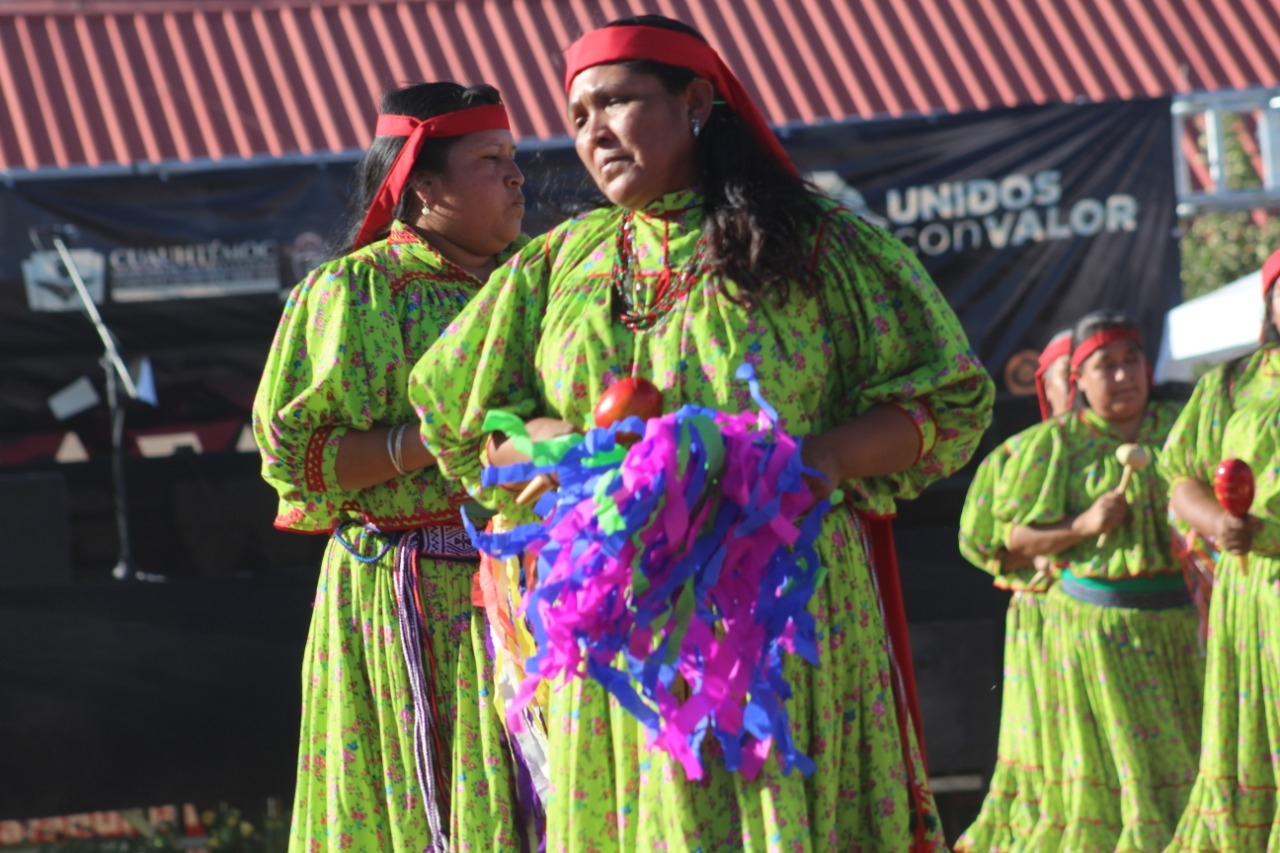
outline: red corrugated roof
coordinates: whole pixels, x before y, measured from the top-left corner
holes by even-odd
[[[658,12],[683,19],[701,30],[742,78],[774,125],[970,110],[1023,104],[1120,98],[1280,85],[1280,7],[1272,0],[1076,0],[1068,4],[1030,0],[415,0],[411,2],[318,0],[9,0],[0,6],[0,113],[0,170],[11,172],[61,167],[215,160],[348,152],[365,147],[371,134],[377,93],[396,81],[443,78],[494,83],[511,105],[518,137],[548,140],[565,135],[559,73],[561,52],[580,32],[626,13]]]

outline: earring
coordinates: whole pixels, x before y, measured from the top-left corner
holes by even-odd
[[[699,136],[701,127],[700,122],[696,117],[691,120],[691,126],[692,132],[695,138]]]
[[[422,206],[421,212],[423,216],[428,216],[430,213],[430,209],[428,204],[424,198]]]

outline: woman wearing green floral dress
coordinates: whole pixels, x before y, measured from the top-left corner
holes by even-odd
[[[1007,551],[1007,531],[993,513],[1006,491],[1017,486],[1018,450],[1043,430],[1056,428],[1049,420],[1070,411],[1068,372],[1073,333],[1069,328],[1056,334],[1041,354],[1035,380],[1042,415],[1047,420],[1009,438],[978,464],[960,516],[959,550],[972,564],[994,575],[996,586],[1012,592],[1006,619],[1001,710],[996,761],[987,796],[977,817],[955,843],[955,849],[967,853],[1006,853],[1019,848],[1038,822],[1044,780],[1041,738],[1044,732],[1044,698],[1043,599],[1051,581],[1048,557],[1016,557]]]
[[[410,369],[520,238],[524,195],[506,114],[493,87],[430,82],[392,91],[383,100],[376,137],[360,168],[360,220],[345,253],[319,267],[295,288],[287,301],[254,406],[254,432],[263,457],[263,475],[280,494],[279,529],[331,536],[321,571],[304,662],[300,754],[290,844],[291,853],[329,851],[519,850],[522,842],[512,766],[500,721],[491,704],[483,618],[471,602],[477,557],[459,521],[460,490],[445,482],[418,436],[405,388]]]
[[[662,390],[666,412],[688,402],[731,412],[755,409],[746,384],[734,380],[735,369],[749,361],[788,433],[805,436],[805,461],[847,491],[847,501],[827,515],[819,548],[826,574],[810,605],[819,625],[819,667],[787,661],[784,670],[795,693],[788,705],[797,746],[817,763],[813,775],[784,774],[773,756],[753,781],[726,770],[710,745],[704,751],[705,777],[694,783],[667,753],[649,748],[644,728],[592,681],[553,682],[547,709],[550,789],[546,802],[548,851],[902,851],[939,849],[943,841],[904,695],[902,668],[895,666],[869,561],[869,533],[905,499],[964,464],[989,420],[993,389],[954,315],[911,253],[883,231],[821,199],[804,184],[740,86],[700,35],[669,19],[645,15],[589,33],[569,50],[566,86],[579,155],[612,206],[570,220],[534,241],[491,281],[413,370],[410,390],[427,443],[448,475],[460,478],[483,500],[502,501],[507,493],[478,487],[483,457],[505,463],[510,440],[486,449],[485,413],[501,408],[526,419],[535,438],[583,428],[603,390],[624,376],[646,376]]]
[[[1037,824],[1016,848],[1037,853],[1133,853],[1160,849],[1167,843],[1188,796],[1198,753],[1203,664],[1197,648],[1197,616],[1170,545],[1167,485],[1155,464],[1126,473],[1117,452],[1124,444],[1138,445],[1154,463],[1179,411],[1175,403],[1149,400],[1150,372],[1136,327],[1121,315],[1101,311],[1079,322],[1070,367],[1085,407],[1048,424],[1020,447],[1015,483],[996,506],[996,516],[1009,526],[1009,551],[1020,556],[1052,555],[1057,578],[1044,603],[1045,692],[1044,785]]]
[[[1201,535],[1214,541],[1219,552],[1209,613],[1205,715],[1198,777],[1168,853],[1199,851],[1280,851],[1280,653],[1276,652],[1280,629],[1280,344],[1280,252],[1274,253],[1263,267],[1264,324],[1263,345],[1253,354],[1211,370],[1199,383],[1170,435],[1160,463],[1173,488],[1173,511]],[[1249,517],[1238,518],[1227,513],[1214,498],[1213,481],[1217,465],[1231,457],[1247,462],[1254,472],[1256,492]]]

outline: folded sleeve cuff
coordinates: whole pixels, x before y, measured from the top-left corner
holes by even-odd
[[[928,453],[933,450],[937,443],[939,432],[937,422],[930,407],[922,401],[917,400],[902,402],[891,402],[886,404],[899,410],[910,420],[917,430],[920,442],[919,448],[915,461],[917,462]]]

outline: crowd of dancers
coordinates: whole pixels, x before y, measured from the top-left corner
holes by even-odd
[[[1048,343],[1036,375],[1044,421],[1007,440],[978,466],[961,518],[960,551],[1012,593],[1005,634],[1005,679],[997,764],[981,814],[955,846],[960,851],[1267,851],[1280,850],[1277,661],[1268,636],[1280,587],[1277,561],[1277,431],[1280,426],[1280,288],[1280,251],[1264,264],[1259,349],[1206,372],[1186,402],[1160,399],[1137,327],[1119,314],[1093,313]],[[1230,504],[1231,476],[1246,475],[1244,505]]]

